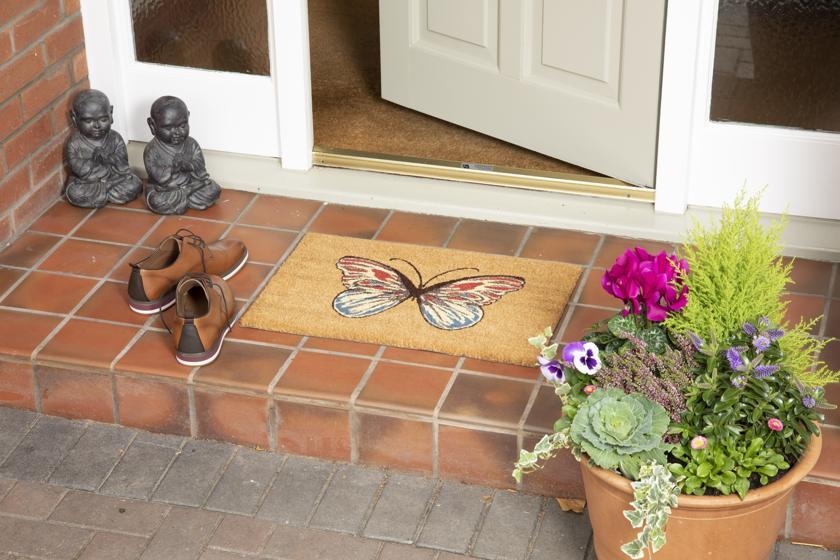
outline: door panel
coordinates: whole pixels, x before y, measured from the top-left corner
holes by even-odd
[[[447,2],[443,0],[379,0],[383,98],[399,104],[527,148],[638,185],[653,185],[664,8],[664,0],[596,0],[588,3],[571,0],[471,0],[467,2]]]

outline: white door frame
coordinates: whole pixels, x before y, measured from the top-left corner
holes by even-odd
[[[268,9],[270,66],[275,95],[278,134],[276,155],[281,157],[282,167],[290,169],[309,169],[312,164],[313,137],[307,13],[307,0],[266,0]],[[103,90],[108,94],[114,107],[115,130],[125,130],[128,122],[127,107],[127,91],[130,86],[123,70],[123,61],[133,59],[134,55],[125,36],[118,36],[117,30],[125,16],[124,12],[128,0],[81,0],[81,7],[91,87]],[[251,126],[259,126],[259,122],[253,122]]]

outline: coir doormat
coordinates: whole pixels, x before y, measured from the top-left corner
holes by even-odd
[[[241,325],[267,330],[424,350],[514,364],[534,365],[537,351],[527,343],[527,338],[558,322],[580,275],[580,267],[568,264],[406,244],[382,242],[312,233],[305,236],[241,319]]]

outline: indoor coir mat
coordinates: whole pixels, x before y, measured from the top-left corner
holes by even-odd
[[[548,327],[557,325],[580,275],[580,267],[561,263],[407,244],[383,242],[311,233],[306,235],[277,271],[241,320],[241,325],[267,330],[432,351],[512,364],[531,365],[536,363],[537,349],[528,344],[526,340]]]

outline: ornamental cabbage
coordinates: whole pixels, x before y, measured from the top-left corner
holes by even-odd
[[[632,480],[638,479],[640,466],[644,463],[654,459],[661,464],[667,464],[665,454],[670,446],[662,441],[670,420],[667,411],[660,405],[637,393],[626,394],[620,389],[611,388],[596,391],[588,397],[576,412],[571,424],[570,437],[589,457],[594,464],[602,468],[619,471]]]

